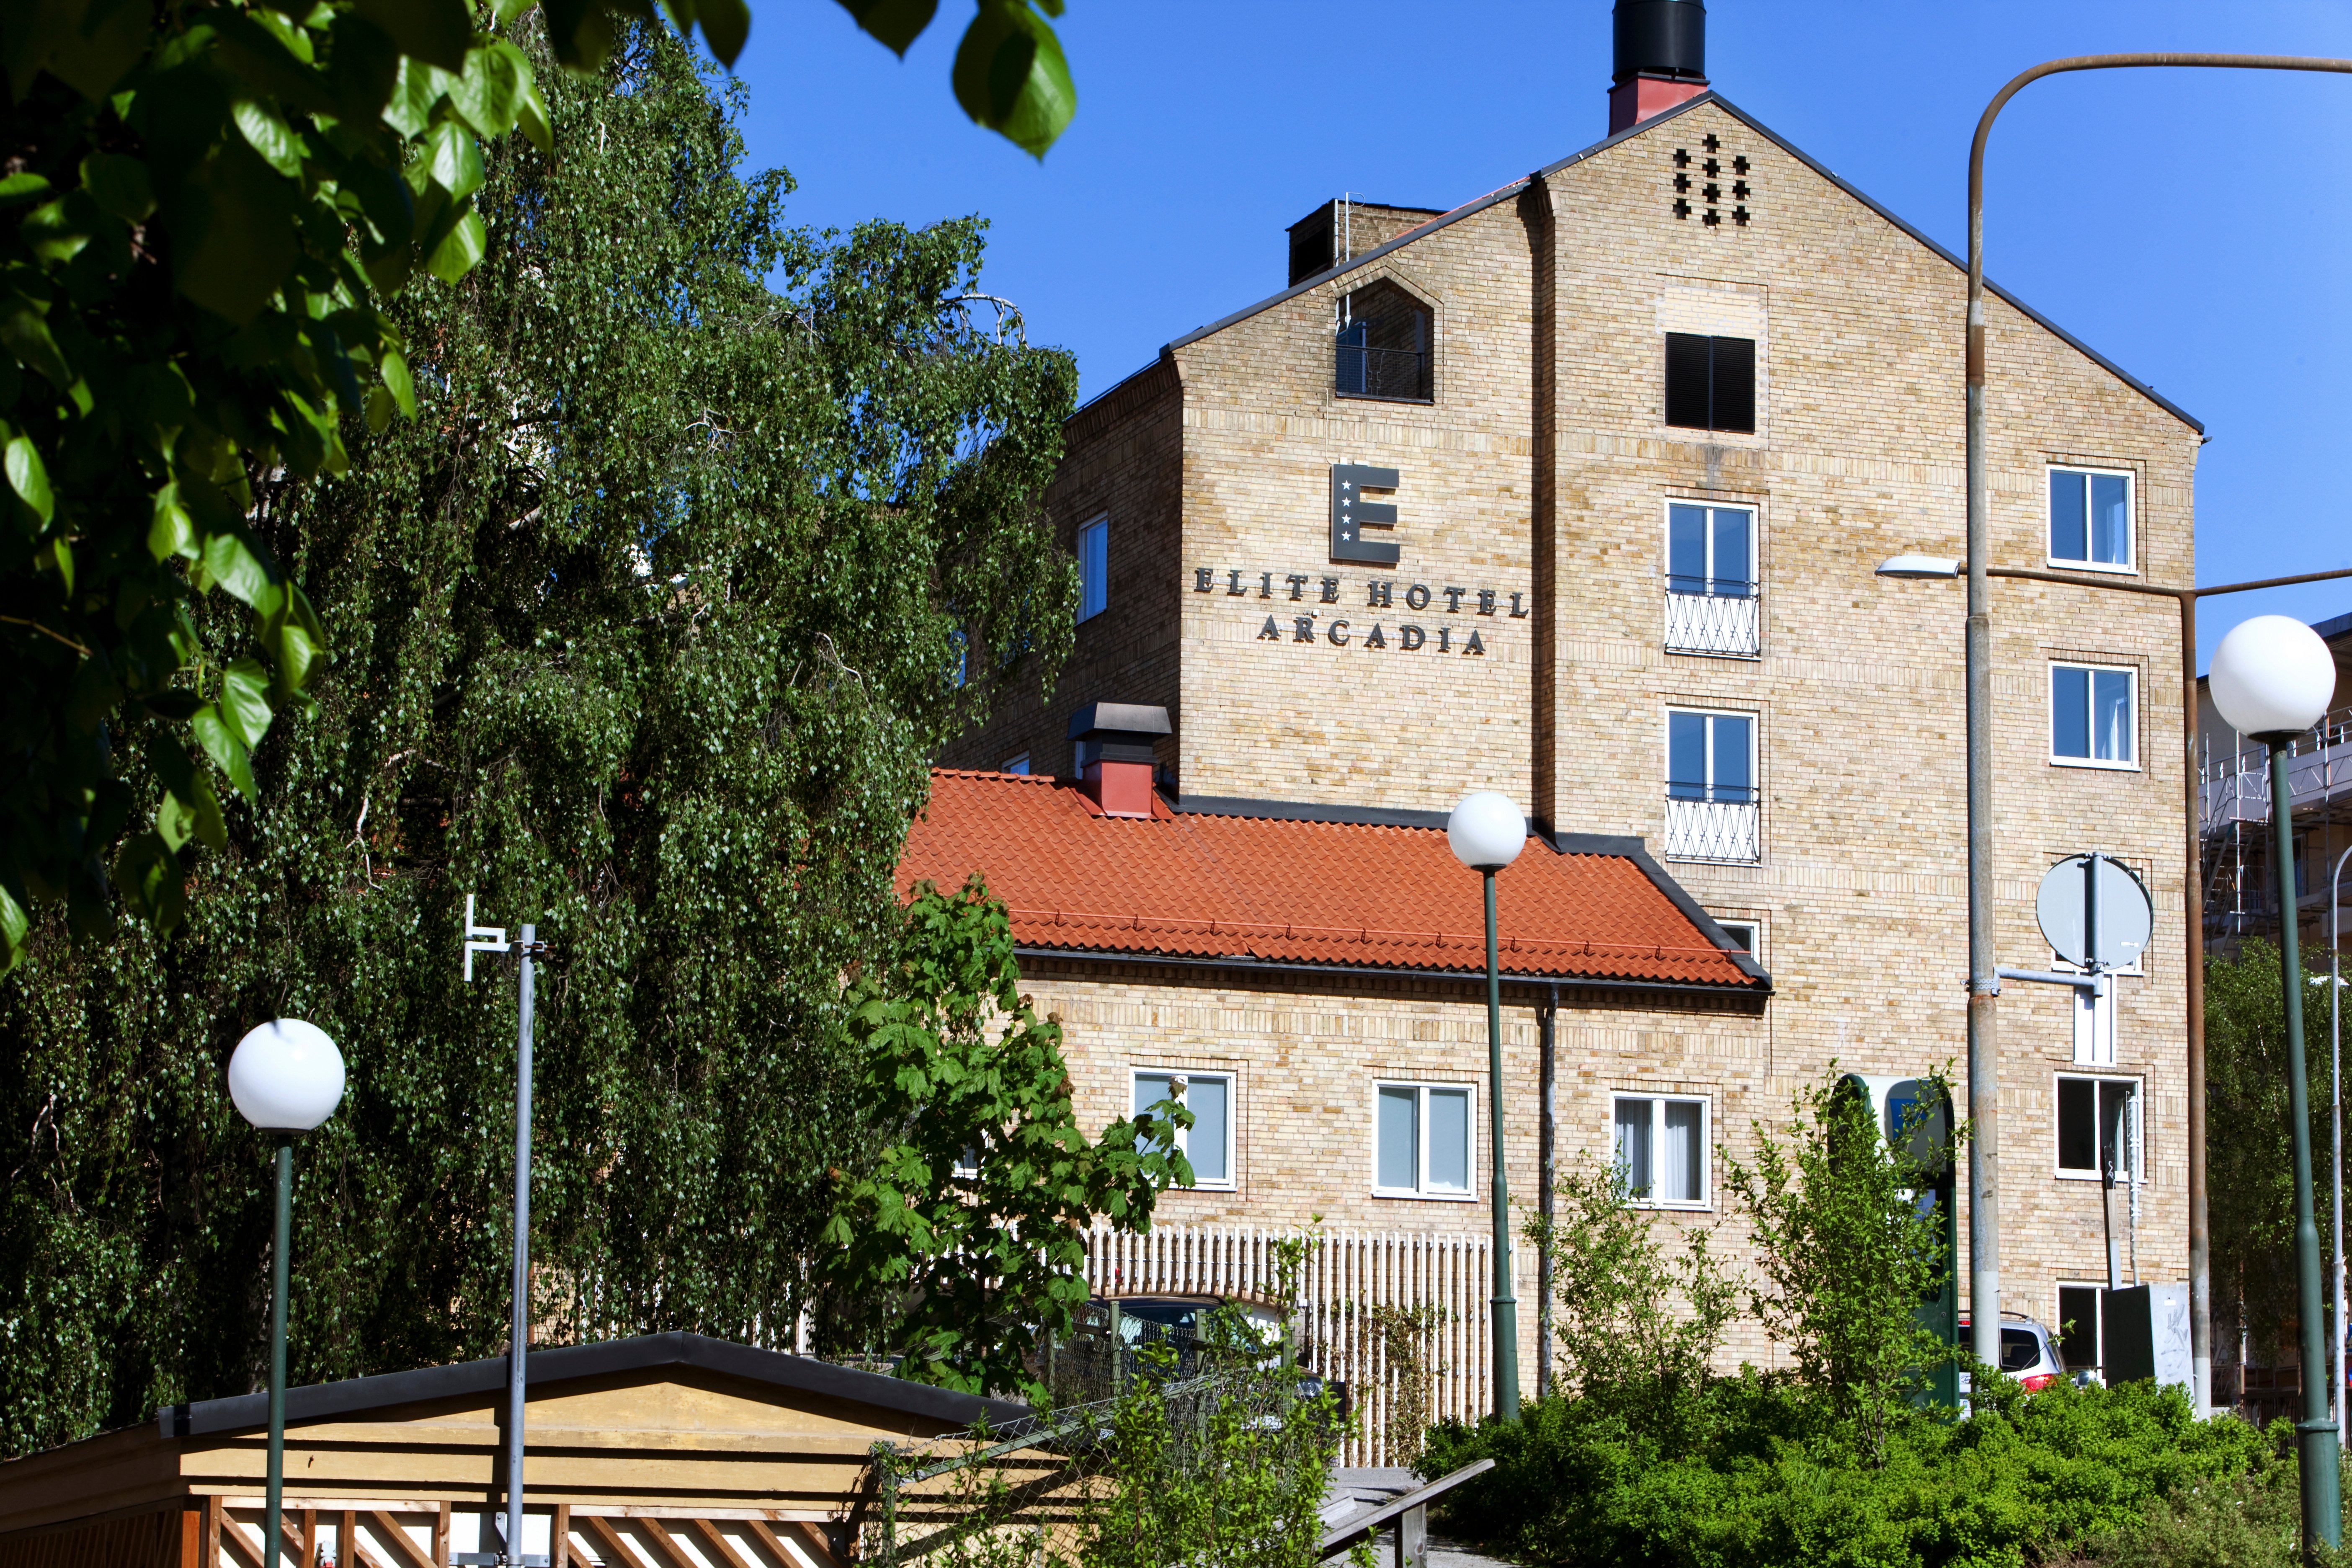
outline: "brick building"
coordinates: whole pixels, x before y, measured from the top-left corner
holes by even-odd
[[[1731,1256],[1745,1246],[1722,1198],[1723,1162],[1832,1068],[1909,1076],[1962,1058],[1966,986],[1961,589],[1873,577],[1890,554],[1958,552],[1964,536],[1961,263],[1707,87],[1698,58],[1626,58],[1623,30],[1607,139],[1449,211],[1328,203],[1289,231],[1287,287],[1189,334],[1076,414],[1048,505],[1087,584],[1073,661],[952,749],[908,851],[907,880],[983,871],[1014,910],[1028,990],[1066,1024],[1082,1109],[1097,1124],[1185,1078],[1222,1175],[1165,1200],[1160,1220],[1484,1234],[1489,1131],[1477,879],[1444,853],[1444,814],[1475,788],[1519,802],[1536,837],[1496,883],[1506,947],[1504,1131],[1513,1205],[1535,1207],[1544,1170],[1581,1153],[1633,1160],[1664,1225],[1717,1225]],[[2125,860],[2152,892],[2157,925],[2141,968],[2119,982],[2113,1048],[2077,1039],[2070,992],[2011,986],[2000,1035],[2004,1310],[2079,1321],[2108,1268],[2094,1106],[2122,1092],[2139,1109],[2132,1200],[2113,1203],[2129,1281],[2186,1279],[2179,646],[2168,601],[2003,581],[1994,605],[2000,962],[2048,969],[2032,893],[2049,865],[2091,847]],[[1990,300],[1992,531],[2000,563],[2191,580],[2196,421],[1999,289]],[[1523,1382],[1534,1385],[1534,1282],[1521,1279]],[[1773,1349],[1750,1337],[1732,1353],[1769,1364]]]

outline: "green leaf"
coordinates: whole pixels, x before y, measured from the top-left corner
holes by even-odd
[[[0,316],[0,340],[21,363],[41,374],[60,391],[67,391],[77,383],[39,312],[27,304],[17,300]]]
[[[530,9],[535,0],[496,0],[493,14],[493,25],[502,29],[509,26]]]
[[[39,22],[26,14],[35,8],[22,4],[10,5],[7,22],[9,66],[13,95],[21,102],[31,81],[18,50],[20,32],[37,32],[35,51],[47,45],[45,59],[37,53],[30,64],[47,69],[93,104],[102,102],[134,68],[150,45],[152,18],[150,0],[89,0],[78,5],[52,2],[39,7]]]
[[[416,406],[413,378],[403,355],[396,350],[388,348],[383,353],[380,363],[380,371],[384,387],[389,390],[403,416],[411,418],[415,417]]]
[[[180,504],[176,484],[167,484],[156,496],[146,543],[152,558],[160,563],[175,556],[197,559],[196,531],[189,512]]]
[[[464,125],[455,121],[444,121],[434,126],[426,140],[426,166],[432,179],[454,200],[462,201],[481,187],[487,174],[478,142]]]
[[[29,928],[29,917],[23,904],[13,895],[5,885],[0,885],[0,974],[13,970],[22,959],[24,940]]]
[[[456,284],[479,261],[488,247],[485,224],[478,213],[467,210],[437,247],[426,263],[427,270],[446,283]]]
[[[338,117],[355,128],[371,125],[381,117],[390,121],[387,107],[402,68],[402,55],[382,29],[351,12],[339,12],[331,24],[331,45],[328,77],[336,100]],[[415,135],[415,130],[407,130],[403,135]]]
[[[37,257],[55,268],[71,260],[91,239],[91,226],[75,206],[94,206],[84,194],[76,191],[36,209],[21,220],[19,233]]]
[[[47,195],[52,189],[50,182],[44,176],[28,172],[17,172],[0,178],[0,206],[13,206]]]
[[[721,64],[731,68],[747,42],[751,18],[745,0],[698,0],[698,17],[704,37],[713,55]]]
[[[274,565],[257,543],[237,531],[222,531],[212,533],[203,543],[200,560],[208,577],[233,596],[266,616],[282,609],[282,596]]]
[[[296,232],[297,190],[241,141],[226,142],[182,180],[165,212],[174,236],[175,282],[182,294],[235,323],[247,322],[278,289],[300,253]]]
[[[551,158],[554,153],[551,119],[527,58],[518,83],[516,104],[518,126],[541,153]]]
[[[454,107],[478,136],[492,139],[504,135],[515,124],[519,87],[519,66],[524,73],[529,69],[520,50],[503,39],[495,39],[487,47],[468,50],[464,72],[452,82],[447,91]]]
[[[146,164],[137,158],[122,154],[94,153],[83,160],[80,171],[83,184],[94,202],[103,210],[129,224],[141,223],[154,210],[155,202]]]
[[[398,73],[380,117],[408,140],[421,136],[431,122],[432,113],[444,90],[428,63],[415,58],[404,58],[399,61]]]
[[[65,594],[71,595],[74,589],[76,572],[75,556],[68,539],[61,534],[49,538],[34,552],[35,564],[55,571],[60,579]]]
[[[130,839],[118,854],[113,871],[114,885],[133,914],[168,934],[184,917],[185,895],[181,872],[171,845],[158,832],[150,831]]]
[[[54,514],[54,500],[45,465],[39,452],[28,437],[19,434],[8,442],[5,450],[5,470],[12,489],[38,517],[45,526],[51,521]]]
[[[473,32],[471,12],[465,0],[360,0],[354,7],[356,14],[382,29],[403,54],[454,72],[462,70]]]
[[[201,748],[236,789],[249,801],[258,797],[247,749],[232,736],[216,706],[208,705],[193,715],[189,722]]]
[[[380,384],[369,389],[364,410],[364,417],[367,429],[373,435],[380,435],[387,428],[396,411],[396,402],[387,387]]]
[[[270,679],[268,669],[250,658],[239,659],[224,670],[222,694],[216,706],[232,736],[250,749],[257,746],[269,727],[273,713],[268,695]]]
[[[1023,0],[981,0],[979,14],[965,33],[955,59],[951,80],[958,100],[976,122],[996,131],[1040,159],[1068,124],[1076,110],[1076,92],[1057,39],[1049,25]]]
[[[257,96],[265,96],[304,113],[334,115],[340,112],[340,100],[330,76],[315,68],[315,53],[307,31],[264,6],[246,12],[225,6],[213,9],[208,17],[222,36],[215,57]]]
[[[937,0],[838,0],[863,29],[903,58],[908,47],[936,16]]]
[[[233,106],[233,119],[247,144],[276,172],[290,179],[299,179],[304,150],[301,142],[272,105],[259,99],[239,98]]]

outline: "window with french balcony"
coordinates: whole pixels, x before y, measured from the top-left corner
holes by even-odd
[[[1668,503],[1664,647],[1670,652],[1749,658],[1760,657],[1760,599],[1756,570],[1756,515],[1752,508],[1712,506],[1676,501]]]
[[[1726,863],[1756,863],[1761,859],[1759,794],[1756,786],[1756,719],[1750,714],[1668,710],[1665,856],[1673,859]]]
[[[1334,389],[1339,396],[1408,402],[1433,402],[1432,310],[1393,282],[1382,279],[1342,297],[1336,342]]]

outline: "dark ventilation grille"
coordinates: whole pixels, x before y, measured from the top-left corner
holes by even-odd
[[[1668,426],[1734,433],[1754,433],[1754,344],[1753,340],[1671,332],[1666,334],[1665,368],[1665,422]]]
[[[1727,221],[1743,228],[1753,219],[1753,188],[1748,178],[1752,165],[1744,155],[1727,154],[1719,137],[1711,133],[1705,138],[1697,153],[1688,147],[1674,150],[1670,210],[1676,218],[1685,220],[1696,215],[1704,226],[1717,226]]]

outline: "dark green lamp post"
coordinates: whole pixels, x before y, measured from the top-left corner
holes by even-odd
[[[336,1046],[323,1031],[300,1019],[278,1019],[254,1028],[238,1042],[228,1067],[228,1088],[239,1113],[257,1129],[275,1139],[275,1224],[273,1235],[268,1426],[263,1563],[274,1565],[285,1552],[281,1524],[286,1343],[293,1135],[315,1129],[334,1112],[345,1088],[344,1066]]]
[[[1516,1306],[1511,1270],[1511,1237],[1505,1159],[1504,1102],[1495,877],[1518,855],[1526,839],[1525,817],[1507,797],[1494,792],[1476,792],[1465,798],[1450,816],[1447,831],[1450,847],[1465,867],[1481,873],[1484,883],[1490,1079],[1490,1134],[1494,1239],[1492,1321],[1496,1417],[1514,1423],[1519,1416]]]
[[[2298,927],[2299,915],[2293,848],[2288,744],[2324,717],[2333,695],[2337,672],[2327,647],[2309,626],[2286,616],[2263,616],[2240,624],[2222,639],[2209,668],[2209,689],[2221,714],[2238,732],[2253,735],[2269,746],[2273,862],[2282,919],[2281,946],[2293,1152],[2296,1254],[2304,1416],[2297,1424],[2304,1541],[2307,1558],[2317,1542],[2336,1548],[2341,1537],[2337,1428],[2330,1415],[2319,1240],[2315,1220]]]

